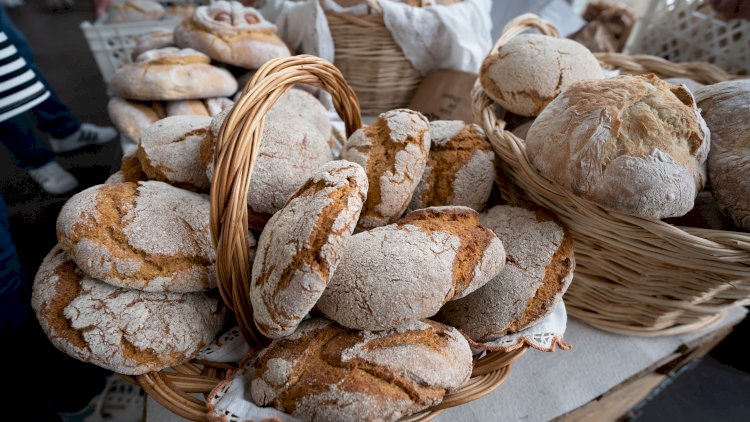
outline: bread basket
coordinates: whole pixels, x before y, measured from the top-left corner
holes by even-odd
[[[357,98],[339,70],[325,60],[313,56],[302,55],[272,60],[265,64],[243,90],[242,95],[224,121],[216,147],[214,179],[211,192],[211,232],[217,251],[217,275],[219,288],[224,301],[235,313],[241,332],[251,347],[258,348],[266,345],[270,341],[259,333],[254,324],[248,292],[250,284],[250,267],[245,236],[247,232],[247,188],[259,150],[260,139],[266,114],[281,97],[296,84],[303,83],[321,87],[331,94],[337,111],[346,125],[347,136],[361,126],[361,118]],[[207,408],[205,397],[224,378],[227,371],[237,366],[196,360],[167,370],[125,378],[142,386],[149,395],[173,413],[191,420],[200,421],[207,420]],[[524,346],[510,352],[490,352],[475,358],[472,377],[462,388],[446,396],[441,404],[403,420],[412,421],[429,420],[443,409],[460,405],[481,398],[498,388],[508,376],[511,364],[526,352],[528,347]],[[195,398],[194,393],[204,393],[203,399]]]
[[[405,106],[409,103],[422,79],[422,77],[406,58],[402,50],[385,24],[379,0],[365,0],[374,14],[359,16],[333,12],[325,8],[325,1],[320,0],[326,15],[333,40],[335,52],[334,63],[343,74],[359,98],[361,109],[364,114],[375,114]]]
[[[528,199],[553,211],[573,233],[577,264],[574,279],[564,299],[570,314],[600,329],[623,334],[648,336],[671,335],[704,329],[720,319],[725,310],[750,303],[750,233],[744,233],[674,226],[658,220],[649,220],[606,210],[565,190],[539,174],[526,155],[525,142],[506,129],[506,122],[498,116],[496,107],[478,82],[473,91],[474,119],[482,125],[502,163],[501,167],[511,184],[499,181],[504,195],[510,199]],[[674,64],[657,57],[604,53],[595,55],[604,67],[620,69],[624,73],[655,73],[663,77],[687,77],[703,83],[714,83],[732,78],[725,71],[706,63]],[[515,36],[529,29],[535,29],[544,35],[559,36],[555,28],[533,15],[527,14],[518,17],[508,24],[493,49],[497,50]]]

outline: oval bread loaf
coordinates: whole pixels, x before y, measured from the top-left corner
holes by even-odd
[[[144,173],[136,151],[128,154],[124,154],[122,158],[120,169],[111,175],[106,179],[105,184],[113,184],[127,182],[135,182],[148,180],[148,176]]]
[[[285,339],[276,340],[255,361],[256,373],[251,385],[252,401],[261,406],[271,406],[306,421],[395,421],[441,402],[446,393],[456,390],[468,380],[472,369],[472,355],[468,343],[457,330],[428,320],[411,322],[395,329],[374,333],[349,330],[324,319],[311,319],[302,323],[296,333]]]
[[[119,132],[137,144],[139,141],[141,132],[152,124],[166,116],[163,108],[160,104],[132,101],[117,97],[112,97],[108,103],[108,114],[112,122]]]
[[[381,330],[393,328],[406,322],[418,320],[434,315],[445,302],[461,297],[479,288],[499,273],[506,261],[502,244],[492,231],[481,226],[477,212],[465,207],[433,207],[412,212],[394,224],[359,233],[350,238],[343,256],[316,307],[328,317],[347,327],[368,330]]]
[[[420,113],[405,109],[397,109],[382,114],[371,124],[354,132],[346,142],[341,152],[341,158],[357,163],[366,169],[370,187],[365,205],[360,218],[359,227],[365,229],[381,226],[392,223],[402,215],[411,201],[413,192],[420,180],[426,164],[430,146],[429,121]]]
[[[297,326],[314,306],[323,292],[340,259],[347,241],[355,228],[366,195],[368,182],[363,168],[355,163],[343,161],[334,161],[325,164],[300,188],[284,207],[272,217],[260,235],[256,260],[253,265],[250,294],[255,324],[264,335],[274,339],[292,334]]]
[[[57,221],[57,233],[61,245],[88,275],[114,285],[148,291],[186,292],[204,290],[216,287],[214,262],[216,258],[209,231],[209,200],[207,196],[183,190],[158,181],[93,186],[75,195],[63,206]]]
[[[571,282],[575,265],[572,236],[548,212],[540,210],[534,211],[512,206],[495,206],[480,216],[482,224],[491,229],[503,243],[507,255],[505,266],[499,274],[482,287],[462,298],[445,304],[435,319],[457,328],[477,343],[489,342],[522,330],[540,321],[552,311],[560,300]]]
[[[685,88],[671,85],[652,75],[639,76],[620,76],[604,80],[586,81],[575,84],[555,99],[533,123],[526,137],[527,152],[530,160],[540,173],[573,193],[608,209],[644,218],[655,219],[684,215],[693,207],[694,199],[705,183],[705,162],[710,142],[709,133],[692,96]]]
[[[58,349],[77,359],[95,364],[119,373],[137,375],[181,364],[193,358],[203,346],[211,342],[223,326],[226,311],[219,297],[201,293],[155,293],[115,287],[85,275],[61,247],[56,246],[43,261],[35,278],[31,303],[43,330]]]
[[[708,156],[708,171],[714,196],[721,206],[731,217],[736,225],[746,230],[750,230],[750,80],[736,80],[710,85],[697,90],[696,97],[712,136],[712,144]]]
[[[428,159],[420,181],[413,194],[408,211],[434,206],[456,205],[469,207],[478,211],[483,210],[491,193],[494,180],[494,153],[481,128],[474,124],[466,124],[461,121],[432,121],[430,125],[431,144]]]

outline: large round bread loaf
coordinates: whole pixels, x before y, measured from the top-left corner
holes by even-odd
[[[210,343],[222,328],[226,312],[219,296],[202,293],[158,293],[115,287],[85,275],[61,247],[56,246],[43,261],[35,278],[31,303],[43,330],[58,349],[77,359],[95,364],[119,373],[137,375],[181,364],[193,358],[203,346]]]
[[[594,79],[602,79],[602,74],[598,61],[586,47],[572,40],[558,38],[537,34],[523,34],[513,38],[497,52],[485,57],[480,73],[480,82],[489,96],[505,109],[521,116],[537,116],[560,93],[576,82]]]
[[[709,132],[691,94],[685,88],[671,85],[652,75],[639,76],[620,76],[608,79],[579,82],[573,85],[554,100],[534,122],[528,132],[526,142],[528,156],[540,173],[568,190],[605,208],[645,218],[656,219],[684,215],[693,207],[694,199],[705,183],[705,162],[710,142]]]
[[[732,218],[736,225],[750,231],[750,81],[745,79],[724,82],[699,88],[696,92],[696,98],[712,135],[712,144],[708,156],[708,173],[714,195],[721,206]]]
[[[395,329],[373,333],[350,330],[323,319],[312,319],[302,323],[295,334],[285,339],[276,340],[255,361],[256,373],[251,385],[252,401],[261,406],[271,406],[306,421],[394,421],[441,402],[445,394],[461,387],[469,378],[472,368],[472,355],[468,343],[457,330],[428,320],[411,322]]]
[[[368,330],[380,330],[393,328],[404,323],[429,317],[435,314],[445,302],[462,297],[482,286],[499,273],[506,261],[502,244],[492,231],[480,225],[478,212],[465,207],[434,207],[415,211],[393,224],[358,233],[350,238],[343,256],[316,307],[328,317],[347,327]]]

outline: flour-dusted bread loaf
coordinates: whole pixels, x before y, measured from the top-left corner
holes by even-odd
[[[708,158],[708,171],[714,196],[724,210],[730,215],[737,226],[750,231],[750,80],[738,80],[718,83],[701,88],[696,92],[696,97],[712,136],[712,143]]]
[[[120,169],[111,175],[105,182],[105,184],[113,184],[127,182],[135,182],[148,180],[148,176],[144,173],[140,162],[137,156],[137,150],[130,153],[123,155]]]
[[[208,98],[203,100],[203,101],[210,116],[213,117],[217,115],[228,108],[232,107],[234,105],[234,101],[229,98],[225,97],[216,97],[214,98]]]
[[[123,2],[112,2],[107,11],[107,19],[109,23],[122,23],[137,22],[152,21],[160,19],[166,13],[164,8],[159,2],[148,0],[128,0]]]
[[[480,73],[480,82],[489,96],[505,109],[522,116],[537,116],[559,94],[576,82],[603,78],[598,61],[586,47],[572,40],[558,38],[537,34],[523,34],[513,38],[496,52],[485,58]]]
[[[208,132],[212,119],[206,116],[183,115],[168,117],[159,121],[151,126],[142,133],[137,154],[144,172],[148,175],[149,179],[162,181],[178,187],[195,191],[205,191],[209,189],[210,183],[206,174],[206,168],[200,159],[200,153],[201,145]]]
[[[322,135],[309,123],[290,114],[273,112],[273,108],[266,117],[260,145],[260,150],[248,188],[248,207],[250,228],[261,230],[272,215],[283,207],[289,199],[312,175],[321,165],[332,160],[332,155],[327,139]],[[200,157],[206,168],[208,178],[213,181],[215,147],[221,126],[230,109],[226,109],[213,118],[210,127],[210,136],[206,138],[201,147]]]
[[[158,181],[93,186],[75,195],[63,206],[57,221],[57,234],[61,245],[88,275],[114,285],[148,291],[186,292],[204,290],[216,287],[215,272],[215,251],[211,242],[209,227],[209,200],[207,196],[183,190]]]
[[[192,48],[205,53],[214,60],[249,69],[257,69],[266,62],[275,58],[291,56],[289,50],[282,40],[276,35],[276,26],[269,22],[254,8],[247,7],[236,1],[229,2],[220,0],[206,6],[197,7],[192,17],[184,20],[175,30],[175,40],[179,46]]]
[[[133,49],[131,56],[133,60],[136,60],[140,54],[150,50],[152,50],[175,46],[173,35],[173,31],[164,29],[157,29],[149,33],[140,37],[137,44]]]
[[[61,247],[56,246],[43,261],[35,278],[31,303],[43,330],[56,348],[77,359],[92,363],[119,373],[137,375],[181,364],[193,358],[204,345],[209,344],[221,329],[225,319],[226,311],[218,295],[209,295],[205,293],[155,293],[115,287],[85,275]]]
[[[638,76],[619,76],[610,79],[580,82],[570,87],[553,101],[535,121],[529,130],[526,140],[527,155],[540,173],[566,189],[607,209],[645,218],[656,219],[684,215],[693,207],[695,197],[705,183],[705,164],[710,142],[709,132],[691,94],[685,88],[671,85],[652,75]]]
[[[225,97],[233,95],[238,89],[237,81],[227,70],[211,65],[209,57],[202,53],[191,49],[179,49],[171,47],[143,52],[134,63],[126,65],[117,70],[110,82],[110,88],[115,95],[128,99],[139,100],[173,100],[196,99],[215,97]]]
[[[467,207],[433,207],[412,212],[394,224],[359,233],[350,238],[343,256],[316,307],[328,317],[347,327],[368,330],[380,330],[393,328],[406,322],[426,318],[435,314],[445,302],[465,296],[485,284],[502,270],[505,262],[505,254],[502,243],[489,229],[481,226],[477,212]]]
[[[168,116],[182,116],[187,115],[211,117],[205,104],[202,100],[179,100],[177,101],[170,101],[166,103],[166,112]]]
[[[359,227],[365,229],[381,226],[392,223],[402,215],[411,201],[412,195],[423,174],[430,148],[429,122],[421,113],[405,109],[397,109],[382,114],[371,124],[354,132],[346,142],[341,152],[342,159],[358,163],[366,169],[370,187],[364,209],[360,218]]]
[[[272,406],[305,421],[395,421],[441,402],[445,394],[460,388],[469,378],[472,370],[471,350],[466,340],[457,330],[429,320],[411,322],[392,330],[373,333],[350,330],[323,319],[312,319],[302,323],[296,333],[287,338],[274,341],[255,361],[255,376],[251,384],[251,399],[260,406]]]
[[[132,101],[117,97],[112,97],[108,103],[108,114],[113,124],[120,133],[137,144],[139,141],[141,132],[152,124],[166,116],[164,109],[160,103]]]
[[[323,165],[288,202],[285,206],[270,219],[259,239],[257,256],[253,266],[250,295],[255,323],[259,330],[268,337],[277,338],[290,335],[319,299],[344,252],[345,246],[355,227],[366,196],[368,184],[364,169],[357,164],[344,161],[333,161]]]
[[[706,85],[695,81],[691,79],[685,78],[668,78],[664,80],[673,85],[684,85],[689,91],[695,95],[697,90]]]
[[[333,139],[331,122],[328,116],[326,109],[320,101],[310,93],[303,89],[292,89],[285,94],[274,107],[270,110],[267,118],[273,119],[277,118],[282,119],[298,119],[306,122],[313,126],[324,137],[329,141],[329,148]]]
[[[496,206],[481,215],[481,224],[493,230],[503,244],[507,256],[505,266],[498,275],[482,287],[462,298],[448,303],[442,308],[436,319],[457,328],[477,343],[489,342],[509,334],[518,332],[540,321],[552,311],[560,300],[571,282],[575,265],[572,237],[556,219],[546,211],[507,206]]]
[[[484,209],[492,189],[495,174],[494,161],[494,153],[483,131],[478,125],[465,123],[461,121],[432,121],[430,125],[431,144],[428,159],[421,179],[414,192],[408,208],[409,211],[432,206],[457,205],[470,207],[478,211]]]

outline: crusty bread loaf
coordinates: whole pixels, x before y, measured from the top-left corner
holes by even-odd
[[[270,217],[285,205],[289,199],[321,165],[333,159],[327,140],[312,126],[307,122],[285,113],[269,112],[266,118],[261,139],[260,150],[248,188],[249,227],[261,230]],[[210,135],[204,140],[200,153],[201,160],[206,166],[206,170],[209,180],[213,180],[213,165],[216,140],[225,117],[231,109],[227,109],[213,118],[210,127]]]
[[[218,0],[207,6],[199,6],[191,18],[183,20],[175,30],[175,40],[179,46],[192,48],[205,53],[216,61],[250,69],[257,69],[266,62],[275,58],[291,56],[289,50],[282,40],[276,35],[276,26],[266,20],[256,9],[244,6],[239,2]]]
[[[320,101],[310,93],[302,89],[293,89],[288,91],[270,111],[267,118],[273,119],[277,118],[282,119],[299,119],[308,123],[314,127],[325,139],[329,140],[329,148],[332,137],[332,125],[327,113],[326,109]]]
[[[113,184],[127,182],[135,182],[148,180],[148,176],[143,171],[143,169],[137,156],[137,150],[128,154],[123,155],[120,169],[111,175],[106,179],[105,184]]]
[[[95,364],[119,373],[137,375],[181,364],[193,358],[203,346],[211,342],[222,327],[226,312],[219,296],[202,293],[155,293],[115,287],[85,275],[61,247],[56,246],[43,261],[35,278],[31,303],[43,330],[58,349],[77,359]]]
[[[466,124],[461,121],[432,121],[430,125],[431,146],[427,162],[420,181],[413,194],[408,211],[434,206],[455,205],[466,206],[479,211],[483,210],[491,192],[494,180],[494,153],[481,128],[474,124]]]
[[[445,394],[461,387],[469,378],[472,368],[471,350],[466,340],[455,329],[428,320],[411,322],[395,329],[373,333],[349,330],[324,319],[312,319],[302,323],[296,333],[287,338],[274,341],[256,360],[254,366],[256,370],[250,389],[253,402],[262,406],[273,406],[305,421],[395,421],[441,402]]]
[[[228,108],[233,106],[234,102],[230,98],[222,97],[217,97],[213,98],[208,98],[203,101],[210,116],[212,117],[217,115],[221,112]]]
[[[206,172],[206,168],[200,159],[200,150],[202,142],[208,134],[208,129],[212,118],[205,116],[183,115],[168,117],[159,121],[142,132],[137,154],[143,169],[149,179],[162,181],[178,187],[195,191],[207,191],[210,185]]]
[[[63,206],[57,221],[57,234],[61,245],[88,275],[114,285],[148,291],[191,292],[216,287],[214,262],[215,254],[209,231],[209,200],[207,196],[183,190],[158,181],[93,186],[75,195]]]
[[[691,79],[685,78],[668,78],[664,80],[673,85],[684,85],[689,91],[695,95],[696,91],[700,88],[706,86],[703,84],[695,81]]]
[[[209,57],[204,54],[191,49],[179,49],[171,47],[143,52],[134,63],[126,65],[117,70],[110,82],[110,89],[116,95],[124,98],[136,100],[174,100],[197,99],[213,97],[225,97],[233,95],[238,87],[236,80],[227,70],[211,65]]]
[[[550,213],[540,210],[535,211],[511,206],[496,206],[481,215],[481,223],[492,230],[503,243],[507,255],[505,266],[498,275],[482,287],[461,299],[449,302],[442,308],[436,319],[457,328],[476,342],[490,342],[506,335],[520,331],[538,322],[550,313],[561,299],[572,279],[575,265],[572,237]]]
[[[479,288],[499,273],[506,261],[502,243],[490,230],[481,226],[476,211],[463,207],[433,207],[412,212],[394,224],[359,233],[350,238],[343,256],[316,307],[328,317],[347,327],[368,330],[390,329],[409,321],[414,321],[434,315],[445,302],[462,297]]]
[[[367,191],[367,179],[363,168],[357,164],[344,161],[333,161],[323,165],[295,194],[284,207],[270,219],[259,239],[257,258],[253,265],[250,295],[255,323],[262,333],[271,338],[278,338],[290,335],[319,299],[340,259],[347,241],[355,228]]]
[[[576,82],[594,79],[602,79],[603,76],[598,61],[586,47],[572,40],[558,38],[537,34],[523,34],[513,38],[497,52],[485,57],[480,73],[480,81],[488,95],[505,109],[522,116],[537,116],[559,94]]]
[[[175,46],[173,35],[173,31],[164,29],[157,29],[149,33],[140,37],[137,44],[133,49],[131,56],[134,61],[138,58],[139,55],[147,51],[162,48]]]
[[[159,2],[148,0],[128,0],[123,2],[112,2],[107,9],[107,19],[109,23],[117,23],[140,22],[157,20],[164,15],[165,11],[164,7]]]
[[[707,86],[697,90],[696,97],[712,136],[712,143],[708,158],[708,171],[714,196],[724,210],[730,215],[737,226],[750,231],[750,80],[729,81]]]
[[[165,117],[165,112],[161,105],[156,103],[132,101],[117,97],[112,97],[108,103],[108,113],[111,121],[120,133],[137,144],[139,140],[141,132],[155,122]]]
[[[206,107],[206,106],[202,100],[179,100],[177,101],[170,101],[166,103],[166,112],[168,116],[174,116],[189,115],[211,117]]]
[[[652,75],[639,76],[620,76],[603,80],[587,81],[576,83],[551,102],[530,128],[526,140],[527,155],[540,173],[568,190],[605,208],[632,215],[653,219],[684,215],[693,207],[695,197],[705,183],[705,162],[710,142],[709,133],[692,96],[685,88],[671,85]]]
[[[390,224],[402,215],[411,201],[413,192],[422,176],[430,149],[429,123],[421,113],[405,109],[397,109],[382,114],[371,124],[354,132],[346,142],[341,152],[342,159],[358,163],[366,169],[369,182],[369,191],[358,227],[366,229]]]

